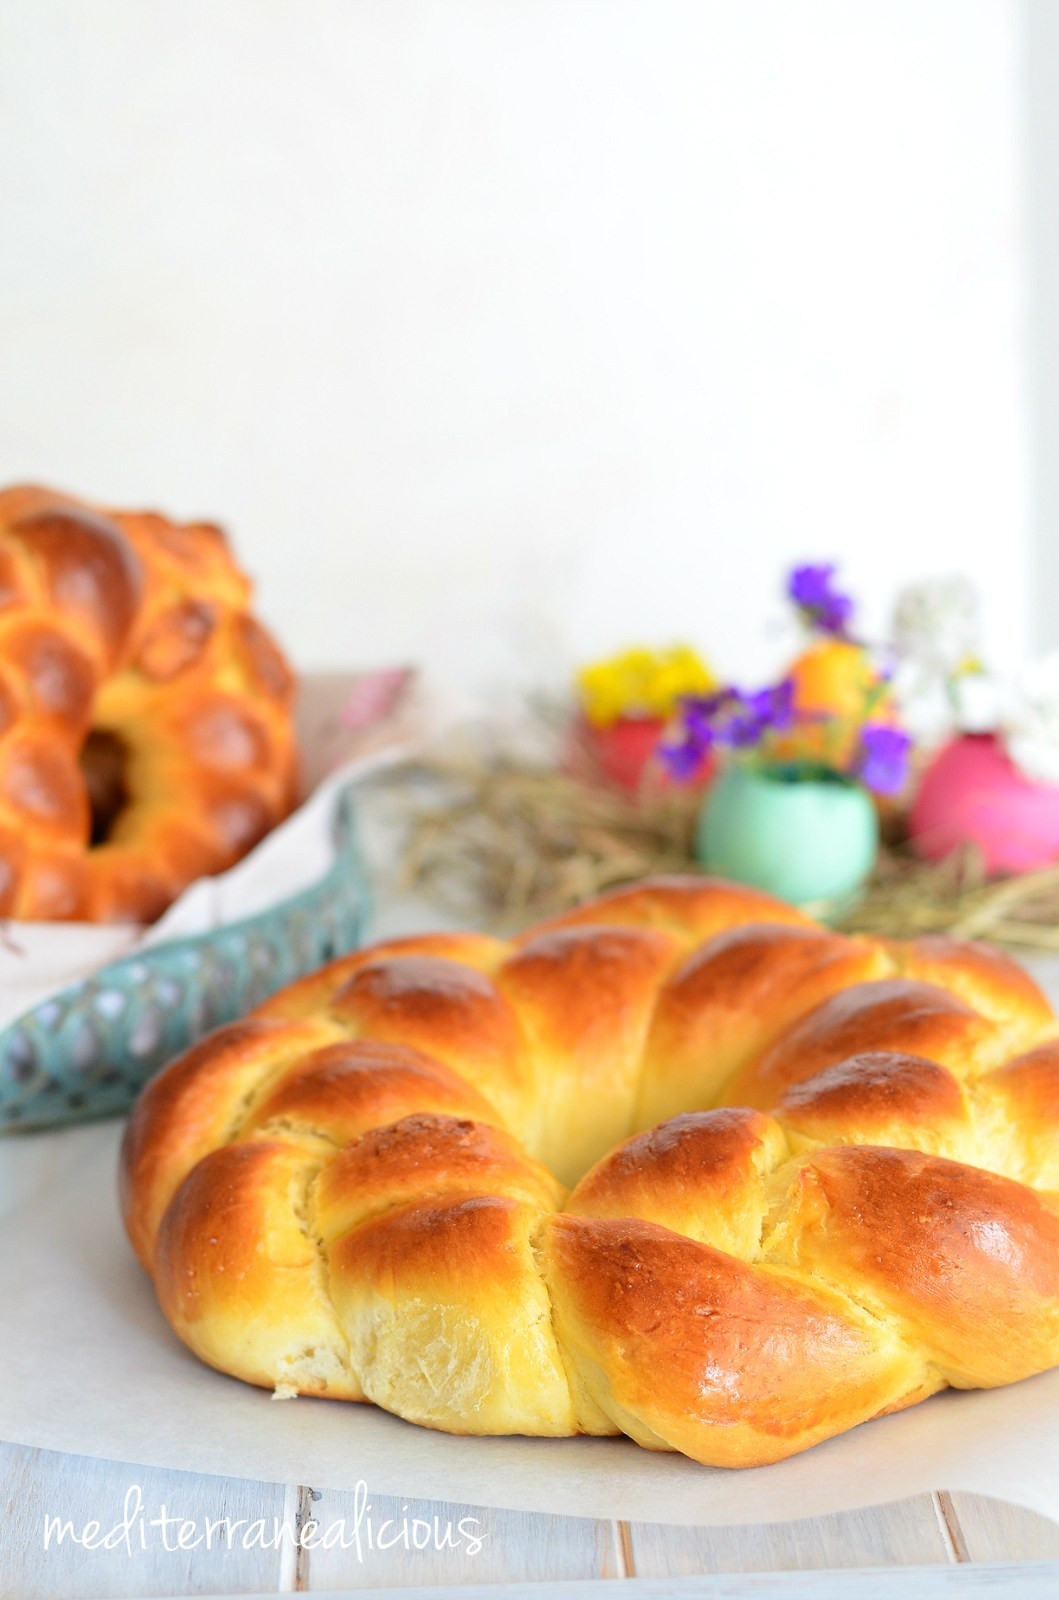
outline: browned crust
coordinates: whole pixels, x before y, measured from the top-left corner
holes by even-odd
[[[3,916],[41,920],[154,920],[191,881],[229,866],[289,812],[297,797],[297,762],[292,719],[295,681],[277,645],[248,611],[250,587],[216,529],[204,524],[175,525],[155,513],[110,512],[44,488],[22,487],[0,492],[0,872]],[[89,793],[78,759],[90,727],[111,734],[126,749],[127,802],[105,843],[91,845]]]
[[[723,931],[695,948],[661,986],[648,1040],[639,1121],[646,1124],[677,1111],[714,1105],[725,1084],[793,1023],[826,998],[857,983],[883,976],[887,969],[886,956],[870,942],[848,939],[818,928],[796,925],[747,923]]]
[[[537,938],[542,930],[571,926],[600,925],[649,927],[673,934],[690,946],[699,944],[719,933],[745,923],[775,923],[814,927],[813,920],[793,907],[757,889],[719,879],[674,875],[648,878],[631,887],[614,889],[545,923],[525,937]]]
[[[844,938],[777,911],[727,885],[667,880],[613,896],[510,944],[474,935],[430,935],[346,956],[196,1047],[149,1086],[131,1119],[122,1158],[125,1222],[175,1329],[204,1360],[252,1382],[374,1401],[414,1421],[456,1432],[627,1433],[641,1444],[729,1467],[768,1463],[945,1386],[1004,1384],[1059,1362],[1059,1040],[1037,990],[976,946],[900,948]],[[691,1103],[657,1125],[634,1131],[656,1078]],[[580,1180],[565,1201],[554,1172]]]
[[[918,1348],[951,1380],[968,1386],[1002,1384],[1052,1364],[1059,1339],[1059,1218],[1029,1187],[998,1174],[917,1151],[865,1146],[817,1151],[800,1170],[792,1208],[784,1222],[782,1254],[802,1268],[851,1287],[858,1296],[883,1309],[908,1343]]]
[[[793,1024],[771,1047],[726,1085],[723,1092],[724,1103],[770,1106],[789,1088],[827,1067],[859,1053],[882,1051],[919,1055],[940,1063],[980,1069],[988,1061],[990,1048],[1000,1053],[1004,1043],[996,1028],[950,990],[902,978],[856,984],[833,995]]]
[[[636,1219],[601,1220],[559,1216],[547,1228],[546,1257],[561,1343],[585,1369],[586,1381],[602,1409],[625,1427],[630,1418],[667,1446],[718,1465],[756,1465],[780,1458],[880,1412],[926,1381],[924,1367],[914,1354],[878,1338],[872,1323],[826,1286],[749,1265],[721,1251]]]

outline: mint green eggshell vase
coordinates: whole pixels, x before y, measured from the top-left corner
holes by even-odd
[[[733,765],[722,772],[705,794],[697,825],[696,854],[708,871],[767,891],[800,907],[847,901],[868,878],[876,858],[879,838],[877,812],[866,790],[837,776],[803,777],[779,769],[765,773]]]

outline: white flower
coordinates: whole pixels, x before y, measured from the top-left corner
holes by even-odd
[[[1002,697],[1000,687],[992,677],[983,672],[969,672],[958,677],[950,688],[956,726],[962,733],[983,733],[995,731],[1001,720]]]
[[[1032,780],[1046,784],[1059,784],[1059,652],[1054,652],[1026,666],[1014,683],[1008,704],[1001,718],[1000,729],[1008,754],[1024,774]]]
[[[997,691],[980,669],[980,623],[978,593],[967,578],[958,575],[927,580],[904,588],[897,596],[892,625],[892,645],[895,661],[894,684],[905,724],[920,743],[935,745],[955,730],[972,732],[995,726]]]
[[[891,681],[891,686],[899,708],[901,724],[911,733],[916,743],[931,746],[938,744],[950,734],[953,726],[953,704],[943,682],[933,677],[927,678],[909,662],[897,662]]]
[[[977,662],[980,652],[980,619],[978,593],[966,577],[956,575],[924,581],[904,588],[897,597],[893,620],[893,645],[899,660],[914,664],[925,677],[951,678],[969,670],[971,663]]]

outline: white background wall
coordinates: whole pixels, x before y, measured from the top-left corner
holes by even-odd
[[[456,683],[484,686],[563,673],[574,659],[633,640],[691,636],[731,672],[766,670],[779,642],[767,633],[781,568],[794,558],[838,556],[879,622],[896,585],[920,574],[963,568],[984,585],[993,651],[1003,659],[1025,648],[1032,589],[1023,323],[1021,14],[1014,0],[188,0],[0,0],[0,478],[46,480],[113,503],[143,502],[225,520],[259,582],[262,605],[303,665],[423,659]]]

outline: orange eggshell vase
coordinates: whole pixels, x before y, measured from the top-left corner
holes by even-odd
[[[1014,873],[1037,869],[1059,860],[1059,787],[1032,781],[1016,767],[995,735],[989,733],[956,737],[940,750],[925,772],[910,811],[910,837],[919,855],[935,861],[968,842],[979,847],[989,873]]]

